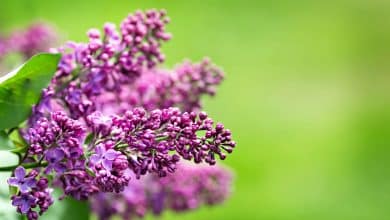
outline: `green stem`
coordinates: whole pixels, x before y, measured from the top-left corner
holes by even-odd
[[[0,167],[0,172],[9,171],[13,171],[16,167],[21,166],[22,166],[27,169],[32,168],[45,167],[49,164],[46,162],[37,162],[33,163],[28,163],[17,165],[2,167]]]

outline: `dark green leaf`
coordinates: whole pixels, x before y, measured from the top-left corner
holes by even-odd
[[[16,126],[27,119],[31,111],[31,107],[38,102],[43,88],[47,87],[51,79],[57,68],[58,63],[60,59],[60,54],[45,54],[39,54],[34,56],[24,64],[16,70],[8,74],[0,79],[0,130],[2,130]]]
[[[90,135],[89,133],[85,139],[84,144],[86,145],[90,144],[90,143],[92,140],[94,136],[93,133],[90,133]]]

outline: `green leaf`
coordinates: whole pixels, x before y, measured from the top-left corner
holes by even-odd
[[[85,139],[84,144],[86,145],[90,144],[94,136],[93,133],[90,133],[90,135],[89,133]]]
[[[31,112],[31,107],[38,102],[41,95],[42,89],[48,86],[51,79],[57,68],[58,63],[60,59],[60,54],[54,54],[42,53],[34,56],[20,67],[0,79],[0,130],[3,130],[7,128],[15,127],[25,120],[26,120]]]
[[[0,150],[6,150],[14,148],[14,144],[13,143],[10,139],[6,133],[7,132],[1,131],[0,132]]]

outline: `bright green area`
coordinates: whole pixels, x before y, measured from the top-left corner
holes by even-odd
[[[338,219],[343,220],[390,219],[390,35],[390,1],[378,0],[332,1],[226,0],[200,1],[191,0],[121,1],[117,0],[93,1],[68,0],[64,1],[2,0],[0,8],[0,27],[6,30],[26,24],[33,19],[40,18],[51,21],[65,35],[64,39],[85,40],[85,31],[90,27],[99,27],[106,21],[119,22],[127,13],[139,8],[167,8],[172,21],[168,28],[174,35],[173,40],[164,47],[170,66],[186,58],[198,60],[206,54],[226,70],[226,80],[219,90],[216,99],[205,99],[205,109],[216,119],[231,129],[238,144],[236,151],[225,161],[236,173],[234,193],[226,203],[217,207],[205,208],[186,214],[167,213],[160,219],[224,219],[255,219],[306,220]]]

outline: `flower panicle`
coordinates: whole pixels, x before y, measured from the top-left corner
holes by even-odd
[[[165,205],[165,198],[178,197],[167,206],[176,211],[193,209],[200,204],[214,204],[224,200],[230,180],[221,183],[222,188],[211,188],[214,179],[224,179],[216,174],[226,172],[205,168],[202,164],[215,165],[218,159],[224,160],[236,146],[230,130],[225,128],[223,124],[217,123],[201,110],[201,96],[206,95],[213,96],[224,77],[223,71],[207,59],[197,63],[185,62],[171,71],[158,68],[158,64],[164,62],[165,57],[161,50],[161,44],[171,38],[165,27],[169,20],[164,10],[150,10],[145,12],[138,11],[127,16],[117,29],[112,23],[105,23],[103,30],[93,29],[88,31],[89,42],[85,43],[70,42],[65,46],[52,51],[63,54],[58,69],[49,86],[43,90],[41,100],[33,109],[25,130],[21,131],[28,146],[27,150],[13,176],[8,180],[9,185],[18,188],[17,192],[12,198],[12,203],[20,213],[24,214],[30,219],[37,219],[53,202],[51,195],[52,187],[57,187],[63,190],[63,197],[70,196],[78,200],[86,200],[94,196],[101,197],[101,193],[127,194],[129,190],[138,190],[135,183],[145,179],[150,179],[146,184],[163,186],[182,187],[180,177],[187,174],[175,172],[185,172],[189,175],[202,176],[210,181],[209,186],[201,185],[201,180],[194,180],[191,190],[184,192],[166,188],[152,193],[153,197],[147,198],[141,193],[137,193],[131,210],[139,217],[149,208],[140,204],[148,203],[153,204],[153,212],[159,214]],[[197,164],[203,171],[193,170],[182,165],[183,160]],[[204,196],[191,201],[191,193],[207,194],[210,190],[210,197]],[[29,170],[27,164],[34,164],[34,168]],[[127,211],[127,218],[134,215]]]
[[[87,119],[87,123],[83,124],[76,120],[70,118],[63,111],[50,113],[50,118],[43,117],[38,120],[34,127],[30,128],[25,138],[31,146],[28,151],[26,161],[47,164],[30,172],[35,174],[27,179],[24,168],[20,167],[15,171],[15,177],[9,178],[9,184],[19,188],[19,194],[13,198],[13,204],[18,207],[18,211],[24,214],[34,213],[36,199],[31,198],[37,193],[31,190],[35,187],[39,178],[47,180],[52,179],[52,185],[63,189],[64,194],[80,200],[87,199],[98,192],[123,192],[130,181],[132,175],[139,178],[148,174],[163,177],[176,171],[178,162],[182,159],[192,161],[196,163],[207,163],[214,166],[216,159],[216,155],[221,159],[225,159],[227,153],[231,153],[235,145],[231,137],[231,132],[218,123],[214,124],[213,120],[204,113],[182,112],[177,108],[170,108],[148,112],[142,108],[136,108],[121,115],[115,115],[107,116],[99,112],[92,113]],[[51,203],[46,202],[39,213],[43,213]],[[94,137],[89,144],[84,144],[87,136]],[[48,191],[42,188],[42,193]]]
[[[120,100],[121,105],[116,112],[124,112],[128,109],[138,107],[142,107],[148,110],[161,109],[172,107],[177,107],[183,111],[191,112],[192,111],[200,111],[202,107],[201,98],[205,95],[214,96],[216,92],[216,87],[221,83],[224,78],[224,74],[222,70],[214,64],[208,58],[204,58],[203,60],[197,63],[186,61],[176,66],[173,70],[159,69],[156,68],[144,71],[136,81],[130,85],[124,87],[114,96],[107,95],[101,99],[99,108],[104,110],[104,106],[109,106],[114,105]]]
[[[110,193],[99,193],[93,196],[91,200],[91,207],[99,219],[109,219],[113,216],[118,216],[126,219],[137,218],[141,218],[150,213],[156,215],[160,215],[167,210],[172,210],[178,212],[182,212],[196,209],[203,205],[215,205],[224,202],[230,194],[230,189],[232,178],[231,172],[225,168],[220,166],[213,166],[195,165],[188,163],[179,163],[176,172],[163,178],[153,175],[147,176],[138,180],[131,181],[122,194]]]

